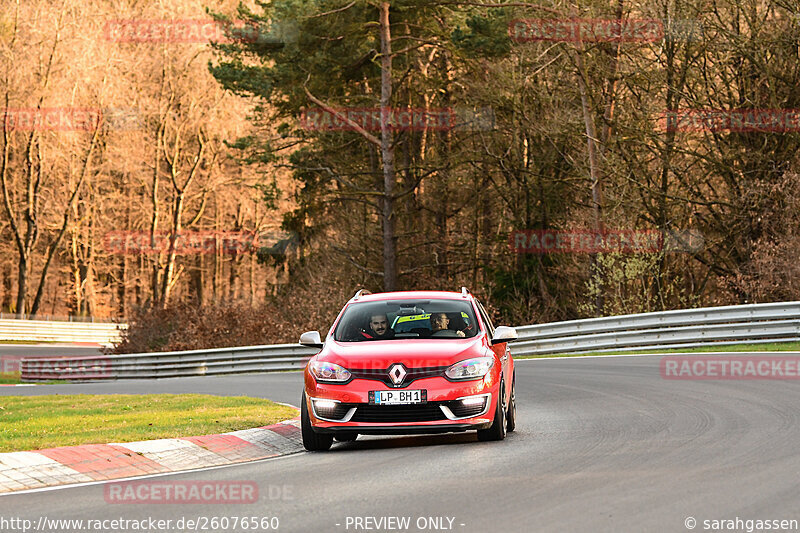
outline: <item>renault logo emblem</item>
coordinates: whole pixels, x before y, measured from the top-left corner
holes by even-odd
[[[396,386],[401,384],[406,376],[407,372],[405,368],[402,364],[395,364],[390,367],[388,374],[391,380]]]

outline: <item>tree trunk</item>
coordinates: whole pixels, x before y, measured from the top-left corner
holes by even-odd
[[[3,291],[2,302],[0,305],[0,311],[10,311],[12,299],[12,283],[11,279],[12,273],[10,263],[4,263],[2,273],[3,278],[2,283]]]
[[[176,242],[182,230],[182,225],[181,221],[184,202],[184,194],[181,190],[177,195],[175,199],[173,215],[173,230],[170,239],[170,245],[166,264],[162,280],[162,287],[161,292],[162,298],[161,303],[162,307],[166,308],[174,282],[174,272],[177,253],[176,252]]]
[[[448,226],[451,215],[450,210],[450,192],[452,185],[452,175],[447,164],[437,175],[438,183],[435,188],[438,199],[439,207],[435,215],[436,227],[434,233],[437,237],[438,257],[435,258],[437,265],[436,270],[438,279],[446,285],[442,289],[447,289],[449,271],[448,264],[450,260],[450,243]],[[441,71],[441,78],[446,81],[441,90],[441,108],[446,109],[451,109],[451,94],[449,88],[449,77],[450,65],[446,54],[442,54],[441,61],[438,65]],[[449,162],[451,155],[452,133],[450,129],[444,129],[438,133],[440,156],[442,161]]]
[[[219,196],[215,194],[215,199],[214,203],[215,207],[214,223],[215,235],[215,245],[213,254],[212,277],[212,301],[215,305],[219,302],[221,290],[220,286],[222,274],[222,259],[220,255],[220,245],[219,247],[218,237],[220,229],[219,201]]]
[[[150,242],[151,250],[155,250],[156,246],[156,235],[158,230],[159,210],[159,198],[158,194],[159,190],[160,157],[160,151],[164,128],[163,122],[159,126],[154,152],[154,167],[152,179],[151,196],[151,203],[152,209],[150,225]],[[160,301],[159,287],[160,267],[160,253],[154,255],[151,273],[151,300],[154,305]]]
[[[602,220],[602,193],[597,154],[597,137],[593,114],[588,95],[586,72],[582,55],[582,50],[578,50],[577,54],[578,74],[578,83],[587,138],[587,144],[591,185],[593,221],[593,230],[599,233],[603,231]],[[604,309],[603,284],[602,268],[598,260],[597,254],[592,254],[592,275],[599,285],[595,300],[595,310],[596,316],[603,316]]]
[[[117,315],[120,317],[125,317],[127,309],[126,307],[127,291],[127,259],[126,254],[121,254],[119,261],[119,282],[117,288],[117,294],[118,304]]]
[[[381,151],[383,167],[384,187],[382,202],[383,243],[384,291],[393,291],[397,288],[396,243],[394,211],[394,190],[395,178],[393,133],[388,123],[387,118],[391,112],[392,86],[392,66],[391,35],[389,19],[389,2],[382,2],[380,8],[381,50],[381,109],[382,113],[381,130]]]
[[[70,249],[71,263],[70,267],[72,276],[71,291],[73,300],[70,305],[70,313],[78,316],[82,307],[82,290],[81,292],[82,280],[79,258],[78,243],[79,239],[77,234],[78,228],[73,228],[71,235]]]
[[[203,254],[198,254],[195,259],[195,264],[190,276],[190,287],[194,295],[194,299],[198,307],[202,307],[204,304],[203,292],[204,284],[204,273],[205,263]]]
[[[23,256],[20,256],[18,263],[18,289],[15,309],[15,313],[22,315],[25,315],[25,304],[27,291],[28,277],[28,264],[26,260]]]

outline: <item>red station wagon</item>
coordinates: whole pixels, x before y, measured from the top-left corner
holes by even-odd
[[[414,434],[456,432],[477,430],[478,440],[502,440],[508,431],[514,431],[516,422],[514,363],[507,343],[518,337],[514,328],[502,326],[494,328],[484,307],[464,287],[460,293],[424,291],[371,294],[360,290],[342,309],[324,343],[316,331],[303,333],[300,344],[322,348],[309,362],[304,373],[305,383],[301,406],[302,437],[305,448],[312,451],[328,450],[333,441],[354,441],[359,434]]]

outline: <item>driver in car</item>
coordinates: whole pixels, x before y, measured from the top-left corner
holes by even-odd
[[[389,326],[387,314],[378,314],[376,315],[372,315],[369,322],[368,329],[361,332],[361,334],[365,339],[378,340],[382,340],[394,338],[394,331]]]
[[[439,331],[445,330],[449,330],[450,319],[446,313],[433,313],[430,318],[431,328],[431,335],[432,335]],[[457,331],[453,331],[457,336],[461,337],[465,337],[465,333],[459,330]]]

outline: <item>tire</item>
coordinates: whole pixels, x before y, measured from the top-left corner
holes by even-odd
[[[352,442],[356,440],[358,436],[358,433],[352,432],[341,432],[343,433],[338,433],[334,435],[334,439],[339,442]]]
[[[306,394],[303,392],[301,403],[301,431],[303,444],[306,450],[311,451],[326,451],[331,447],[333,440],[332,435],[326,434],[322,434],[315,432],[311,424],[308,411]]]
[[[504,403],[505,391],[503,382],[501,382],[499,396],[496,405],[493,424],[487,429],[477,431],[478,441],[496,441],[503,440],[506,435],[506,421],[505,417],[506,409]]]
[[[506,423],[508,433],[515,431],[516,425],[516,412],[515,389],[515,375],[512,379],[512,386],[511,397],[510,402],[507,408],[507,413],[506,417],[507,425]]]

